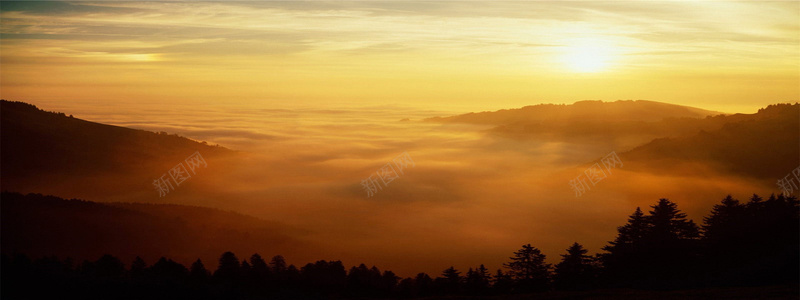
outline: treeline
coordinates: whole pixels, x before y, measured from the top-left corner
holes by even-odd
[[[74,262],[68,258],[45,257],[33,260],[22,254],[2,255],[2,299],[60,297],[67,295],[88,299],[252,299],[408,298],[449,295],[490,295],[541,292],[553,290],[579,291],[605,288],[678,289],[714,286],[753,286],[797,283],[800,252],[800,206],[796,197],[772,196],[765,200],[754,194],[745,204],[729,196],[716,205],[699,227],[669,200],[661,199],[646,213],[638,207],[619,230],[617,237],[603,248],[604,252],[592,256],[578,243],[569,246],[556,265],[547,264],[545,254],[529,244],[514,252],[502,269],[491,272],[482,265],[463,271],[450,267],[434,277],[423,272],[409,278],[401,278],[392,272],[361,264],[348,269],[339,261],[318,261],[298,267],[288,264],[280,254],[267,261],[258,254],[240,260],[233,252],[222,253],[217,270],[210,272],[199,259],[188,267],[164,257],[151,265],[137,257],[129,266],[113,256],[105,255],[95,261]]]

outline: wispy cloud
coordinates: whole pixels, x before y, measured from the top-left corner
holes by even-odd
[[[38,86],[77,85],[76,78],[51,76],[42,80],[47,69],[57,74],[76,71],[75,63],[84,65],[85,82],[143,84],[142,79],[124,74],[140,74],[142,68],[161,68],[160,73],[150,75],[173,87],[123,94],[127,97],[212,99],[222,94],[186,86],[194,82],[218,82],[249,102],[261,98],[298,99],[304,101],[360,101],[383,98],[409,103],[425,103],[420,98],[432,95],[442,101],[474,106],[490,92],[507,103],[523,104],[524,98],[567,102],[584,98],[611,97],[690,101],[688,92],[674,94],[659,91],[663,85],[674,83],[650,79],[640,85],[652,88],[646,96],[625,87],[625,83],[643,74],[713,72],[773,76],[777,74],[796,80],[800,26],[797,2],[666,1],[662,2],[580,1],[487,2],[461,1],[431,2],[369,1],[345,2],[266,2],[10,2],[0,10],[0,38],[2,42],[3,81],[17,87],[39,79]],[[564,53],[576,47],[589,47],[599,42],[613,58],[600,86],[619,85],[614,91],[602,90],[581,80],[582,90],[564,90],[576,80],[566,67]],[[25,89],[4,89],[4,96],[55,97],[42,89],[38,96]],[[769,97],[783,98],[799,95],[794,87],[772,88]],[[735,91],[720,94],[717,101],[749,101]],[[73,94],[99,99],[114,93],[77,91]],[[118,74],[92,75],[117,62]],[[736,77],[735,86],[757,89],[745,79]],[[701,83],[688,82],[695,90],[708,88]],[[258,87],[258,82],[271,82],[268,89]],[[357,90],[348,85],[362,85]]]

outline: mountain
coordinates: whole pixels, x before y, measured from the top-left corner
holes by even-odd
[[[608,121],[655,121],[670,118],[701,118],[712,115],[717,115],[721,113],[691,107],[643,100],[622,100],[613,102],[593,101],[580,101],[570,105],[543,104],[513,109],[502,110],[491,112],[470,113],[447,117],[436,117],[425,120],[430,122],[479,124],[488,125],[504,125],[522,122],[565,122]]]
[[[556,142],[577,145],[584,149],[594,149],[599,152],[628,150],[657,138],[676,136],[695,133],[702,129],[711,130],[719,128],[728,121],[721,113],[684,106],[642,100],[609,102],[595,101],[582,101],[569,105],[544,104],[514,109],[491,112],[471,113],[449,117],[428,119],[425,121],[446,124],[470,124],[491,126],[484,132],[490,137],[497,137],[519,141]]]
[[[229,250],[241,255],[249,255],[257,252],[268,258],[275,254],[296,255],[308,246],[299,240],[306,232],[295,228],[245,215],[208,208],[163,204],[127,204],[121,203],[107,204],[74,199],[70,200],[38,194],[23,195],[18,193],[3,192],[0,197],[2,226],[0,230],[0,247],[3,253],[21,252],[34,257],[54,255],[61,257],[70,257],[79,262],[85,259],[94,260],[104,254],[113,254],[129,264],[137,254],[152,264],[161,256],[167,256],[187,265],[200,257],[207,266],[215,266],[219,254]]]
[[[1,158],[0,175],[4,190],[24,192],[37,192],[102,199],[113,197],[130,197],[145,190],[153,194],[151,182],[195,152],[199,152],[207,162],[230,156],[236,152],[225,148],[177,136],[96,123],[53,112],[44,111],[31,104],[1,100],[0,105],[0,127],[2,131],[0,138],[0,151]],[[208,167],[213,168],[215,164],[208,162]],[[101,185],[106,188],[97,189]]]
[[[586,153],[607,153],[615,150],[626,163],[626,168],[652,172],[693,172],[692,166],[702,165],[726,174],[734,174],[773,182],[800,165],[800,104],[781,104],[771,105],[753,114],[724,114],[690,107],[640,100],[611,102],[583,101],[570,105],[546,104],[493,112],[471,113],[449,117],[428,119],[427,121],[446,124],[459,123],[489,125],[490,129],[485,130],[487,137],[495,137],[495,143],[505,148],[519,147],[519,142],[560,143],[568,150],[572,147],[578,147]],[[596,154],[590,157],[573,150],[561,160],[575,163],[596,160]]]
[[[699,163],[711,166],[721,171],[734,173],[772,181],[785,176],[792,170],[800,165],[800,103],[771,105],[753,114],[739,114],[723,118],[731,119],[718,129],[709,131],[704,130],[694,134],[682,136],[656,139],[620,155],[627,161],[641,162],[642,169],[667,170],[676,165],[690,163]]]

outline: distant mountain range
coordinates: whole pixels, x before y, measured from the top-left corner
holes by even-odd
[[[624,154],[626,159],[638,161],[654,169],[669,170],[669,166],[690,162],[702,163],[722,171],[772,181],[784,176],[800,165],[800,103],[771,105],[760,110],[755,114],[739,114],[708,119],[698,124],[700,128],[715,128],[710,130],[701,129],[693,133],[680,136],[655,139]]]
[[[613,149],[627,160],[636,161],[642,169],[660,170],[665,172],[676,171],[672,166],[690,163],[701,163],[718,170],[770,181],[784,176],[800,164],[800,104],[783,104],[771,105],[753,114],[726,114],[689,107],[649,101],[638,100],[609,102],[595,101],[581,101],[571,105],[545,104],[492,112],[471,113],[447,117],[430,118],[425,121],[447,124],[458,123],[488,125],[487,135],[523,141],[535,140],[567,143],[582,147],[594,147],[604,154]]]
[[[701,118],[712,115],[718,115],[722,113],[691,107],[644,100],[623,100],[614,102],[592,101],[578,101],[571,105],[559,104],[542,104],[513,109],[507,109],[489,112],[470,113],[447,117],[434,117],[426,120],[433,122],[482,124],[491,125],[506,125],[518,123],[555,122],[575,122],[598,121],[614,122],[623,121],[651,121],[672,118]]]

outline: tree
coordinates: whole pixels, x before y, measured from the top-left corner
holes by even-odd
[[[656,242],[686,240],[693,240],[699,238],[699,228],[692,220],[688,220],[686,214],[677,209],[677,204],[663,198],[655,205],[651,206],[653,209],[647,219],[650,226],[650,230],[647,236],[651,242],[658,241]]]
[[[538,249],[528,244],[523,246],[520,250],[514,252],[514,256],[510,257],[511,262],[505,264],[504,266],[510,269],[510,274],[515,281],[515,287],[520,291],[543,291],[548,289],[551,265],[545,262],[546,256]]]
[[[459,292],[461,288],[462,281],[461,272],[454,268],[454,265],[443,271],[442,276],[436,278],[435,283],[439,291],[445,294],[454,294]]]
[[[207,284],[210,274],[200,259],[198,259],[190,266],[189,275],[190,281],[196,284],[200,285]]]
[[[222,254],[219,260],[219,265],[217,269],[213,274],[214,278],[220,279],[226,281],[233,281],[239,279],[241,265],[238,259],[234,253],[229,251]]]
[[[425,296],[429,295],[433,293],[434,285],[434,281],[428,274],[424,273],[418,273],[414,279],[414,283],[416,287],[417,292],[419,296]]]
[[[140,256],[136,256],[130,267],[129,274],[130,278],[135,282],[142,281],[145,277],[145,272],[147,265],[144,260]]]
[[[610,245],[602,249],[610,252],[619,251],[628,251],[638,247],[649,228],[649,223],[641,209],[637,207],[633,214],[628,219],[628,223],[618,228],[618,234],[614,241],[609,242]]]
[[[96,261],[92,263],[85,261],[81,268],[84,275],[99,278],[117,280],[122,279],[125,269],[124,264],[116,257],[106,254]]]
[[[270,268],[265,261],[260,255],[256,253],[250,257],[250,263],[252,272],[251,277],[254,277],[257,281],[262,281],[266,280],[269,276],[271,272]]]
[[[697,225],[678,209],[676,204],[666,199],[660,199],[646,217],[639,208],[629,218],[628,223],[618,229],[619,235],[604,248],[608,253],[601,255],[607,276],[617,286],[623,286],[653,288],[674,288],[691,281],[689,277],[697,275],[696,268],[699,263],[699,229]]]
[[[368,268],[365,264],[361,264],[357,267],[352,267],[347,274],[347,291],[350,296],[365,297],[377,297],[382,293],[383,279],[380,270],[376,267]]]
[[[704,224],[702,227],[704,239],[714,243],[724,243],[729,241],[733,237],[743,230],[742,226],[744,221],[746,205],[740,204],[739,200],[733,199],[730,194],[720,202],[722,203],[713,206],[711,213],[708,217],[704,217]],[[754,201],[760,202],[760,198],[755,194],[753,200]]]
[[[280,274],[286,271],[287,269],[287,265],[285,260],[284,257],[280,255],[276,255],[271,259],[270,264],[272,271],[276,274]]]
[[[796,271],[800,250],[800,227],[797,226],[800,214],[797,198],[773,194],[766,201],[754,194],[746,205],[737,205],[726,198],[722,203],[716,206],[704,224],[706,262],[710,283],[717,285],[761,284],[785,282],[797,282],[798,276]]]
[[[149,268],[149,272],[154,280],[160,284],[166,286],[173,286],[183,284],[188,277],[189,270],[183,265],[165,257],[161,257],[154,265]]]
[[[596,272],[592,257],[587,255],[587,250],[583,246],[576,242],[567,249],[567,254],[562,255],[562,261],[555,266],[554,285],[556,289],[565,290],[587,290],[596,287]]]
[[[305,284],[309,289],[314,291],[320,295],[316,296],[329,296],[341,293],[346,283],[346,271],[341,261],[329,261],[320,260],[315,263],[309,263],[301,268],[301,276]]]
[[[606,246],[602,248],[606,253],[599,255],[605,269],[606,279],[614,281],[618,283],[628,283],[643,276],[641,267],[644,263],[643,252],[643,240],[649,229],[650,225],[646,217],[638,206],[633,214],[628,217],[628,222],[624,225],[618,228],[618,236]]]
[[[395,273],[389,270],[385,270],[381,278],[381,287],[383,292],[387,295],[395,291],[397,287],[398,282],[399,278]]]
[[[509,293],[513,287],[514,281],[513,283],[513,279],[510,274],[505,273],[499,268],[496,273],[493,277],[494,282],[492,286],[493,290],[497,293],[502,294]]]
[[[466,276],[466,289],[469,294],[483,294],[487,293],[490,285],[491,276],[488,271],[482,263],[479,267],[474,270],[470,268]]]

